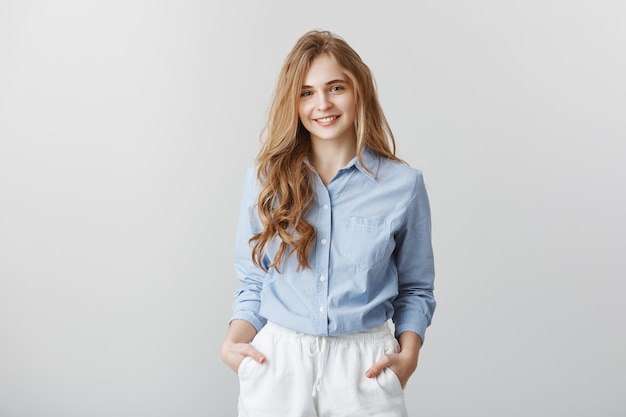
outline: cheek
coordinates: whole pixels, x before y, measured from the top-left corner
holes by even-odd
[[[345,102],[345,104],[347,112],[353,119],[356,118],[357,109],[356,108],[356,103],[354,100],[350,100]]]
[[[307,116],[309,113],[308,106],[305,104],[307,103],[301,103],[298,108],[298,115],[301,121],[305,122],[308,118]]]
[[[349,112],[356,113],[356,101],[355,97],[351,94],[346,94],[342,96],[341,97],[341,105],[345,110]]]
[[[353,115],[356,114],[356,103],[352,102],[350,104],[349,102],[348,108],[349,110]]]

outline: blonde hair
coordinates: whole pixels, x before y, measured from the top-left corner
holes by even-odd
[[[310,268],[309,254],[316,237],[315,229],[304,218],[314,198],[312,186],[313,174],[305,162],[311,151],[309,134],[299,120],[298,109],[301,90],[305,76],[313,60],[321,54],[328,54],[334,57],[352,84],[356,102],[355,130],[357,139],[357,158],[363,167],[362,152],[365,147],[379,156],[401,162],[395,155],[395,139],[380,106],[372,74],[360,57],[343,39],[328,31],[309,31],[301,37],[287,56],[279,75],[264,131],[265,139],[257,158],[258,169],[257,173],[261,186],[257,202],[257,207],[263,230],[249,240],[254,243],[252,254],[253,262],[260,267],[265,268],[262,262],[264,250],[273,239],[280,238],[280,244],[273,260],[268,266],[277,268],[284,257],[296,254],[299,268]]]

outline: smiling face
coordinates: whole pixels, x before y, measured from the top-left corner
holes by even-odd
[[[305,76],[300,96],[298,112],[301,123],[310,134],[312,143],[320,141],[334,141],[338,143],[356,143],[356,134],[354,126],[356,115],[356,104],[353,86],[333,56],[323,53],[315,58]]]

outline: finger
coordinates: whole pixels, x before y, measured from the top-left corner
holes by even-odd
[[[242,350],[239,352],[245,356],[249,356],[251,357],[256,361],[261,364],[263,364],[266,360],[265,356],[250,344],[246,344],[242,344]]]
[[[366,371],[366,376],[369,378],[373,378],[377,376],[381,373],[383,369],[391,365],[392,363],[391,357],[388,355],[383,355],[379,360]]]

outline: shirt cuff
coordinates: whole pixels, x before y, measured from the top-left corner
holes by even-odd
[[[257,333],[263,328],[267,321],[267,320],[259,316],[257,316],[250,312],[244,311],[238,311],[234,312],[229,321],[229,325],[233,320],[238,319],[244,320],[248,322],[255,327]]]
[[[425,333],[427,328],[429,324],[428,320],[425,315],[410,322],[406,322],[394,323],[395,327],[395,337],[397,338],[403,333],[407,331],[411,331],[418,334],[421,339],[423,346],[425,339]]]

